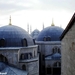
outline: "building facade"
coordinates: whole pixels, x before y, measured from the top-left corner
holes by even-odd
[[[61,72],[61,75],[75,75],[75,65],[74,67],[75,63],[75,59],[74,61],[75,57],[75,12],[71,19],[66,28],[62,34],[61,36],[62,44],[62,53],[61,51],[62,55],[62,59],[61,57],[62,61]]]
[[[31,37],[33,38],[34,42],[38,36],[40,32],[38,29],[35,29],[31,34]]]
[[[52,26],[45,28],[40,32],[35,42],[38,46],[39,58],[39,62],[40,60],[39,65],[40,71],[40,75],[53,75],[57,74],[60,75],[61,73],[61,46],[60,35],[62,34],[63,30],[63,29],[57,26],[54,26],[52,23]]]
[[[2,27],[0,27],[0,62],[6,63],[8,65],[22,70],[27,72],[27,75],[39,75],[39,57],[37,51],[38,47],[36,44],[35,46],[33,40],[27,32],[23,29],[17,26],[15,26],[10,24]]]

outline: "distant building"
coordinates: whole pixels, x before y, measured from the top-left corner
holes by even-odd
[[[62,59],[61,57],[62,61],[61,74],[62,75],[75,75],[75,12],[71,19],[66,28],[62,34],[61,36],[62,44],[62,53],[61,51],[62,55]]]
[[[40,32],[38,29],[35,29],[31,34],[31,36],[35,41],[38,36]]]
[[[40,59],[39,60],[40,62],[39,63],[40,75],[60,75],[61,73],[61,44],[60,37],[63,31],[63,29],[57,26],[56,27],[52,21],[52,25],[49,27],[43,29],[39,34],[35,42],[38,46],[38,51],[40,56],[39,57]]]
[[[23,71],[27,72],[27,75],[39,75],[39,57],[37,51],[37,47],[38,49],[37,45],[34,45],[34,43],[31,37],[30,36],[26,31],[21,28],[17,26],[15,26],[10,23],[8,23],[10,24],[2,27],[0,27],[0,62],[8,63],[6,64],[9,65],[11,67],[13,67],[17,69],[17,68],[20,69],[16,71],[18,72],[19,71],[19,73],[18,74],[16,73],[17,74],[12,73],[12,71],[14,72],[13,68],[9,68],[12,69],[10,73],[10,74],[6,74],[9,75],[13,74],[11,75],[22,75],[24,74],[19,74],[20,72],[19,70],[25,70]],[[3,69],[0,65],[0,71],[4,70]]]

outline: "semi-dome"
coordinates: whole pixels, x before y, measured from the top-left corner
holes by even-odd
[[[0,27],[0,47],[4,46],[2,47],[6,46],[4,47],[21,47],[26,45],[27,46],[33,45],[34,44],[32,39],[28,33],[23,29],[17,26],[11,25],[5,25],[7,26]]]
[[[35,39],[36,39],[38,35],[40,32],[38,29],[35,29],[31,34],[32,38]]]
[[[61,54],[57,53],[56,53],[52,55],[52,58],[55,59],[60,59],[61,58]]]
[[[37,38],[37,41],[60,41],[60,37],[63,31],[64,30],[60,27],[56,26],[49,26],[51,27],[44,28],[39,34]]]

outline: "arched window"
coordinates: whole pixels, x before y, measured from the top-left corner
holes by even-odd
[[[4,63],[8,64],[8,61],[6,57],[1,54],[0,55],[0,62],[4,62]]]
[[[61,63],[59,62],[55,62],[53,66],[56,67],[61,67]]]
[[[20,59],[24,60],[25,58],[24,54],[21,54]]]
[[[32,53],[28,53],[28,59],[31,59],[32,57]]]
[[[25,38],[22,40],[22,46],[25,46],[23,47],[28,46],[27,41]]]
[[[24,53],[25,59],[28,59],[28,53]]]
[[[26,70],[26,66],[24,65],[22,65],[22,70]]]
[[[55,46],[52,50],[53,53],[60,53],[60,48],[56,47]]]
[[[5,39],[0,39],[0,47],[5,47]]]
[[[51,39],[49,35],[47,38],[47,41],[51,41]]]
[[[57,51],[56,47],[53,48],[53,53],[56,53]]]
[[[22,54],[21,54],[20,58],[21,60],[30,59],[32,58],[32,53],[24,53]]]
[[[44,36],[43,41],[46,41],[46,37],[45,38]]]

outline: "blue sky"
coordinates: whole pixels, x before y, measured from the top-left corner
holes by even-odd
[[[0,26],[7,25],[9,24],[9,20],[10,14],[12,19],[12,24],[15,25],[16,25],[25,29],[26,31],[27,29],[27,24],[32,27],[32,31],[37,28],[37,29],[42,30],[42,26],[44,23],[45,27],[46,27],[50,26],[52,21],[52,17],[54,21],[54,24],[57,26],[62,26],[60,27],[65,28],[72,16],[75,10],[75,0],[0,0]]]

